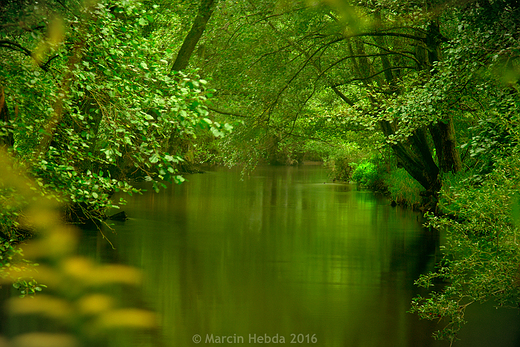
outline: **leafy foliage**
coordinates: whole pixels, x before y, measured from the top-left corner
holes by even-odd
[[[352,179],[362,186],[370,189],[376,191],[385,191],[386,189],[385,183],[383,181],[386,171],[384,166],[384,162],[380,156],[375,156],[371,158],[363,160],[358,164],[353,164],[355,168],[352,175]]]
[[[299,136],[331,142],[350,143],[349,131],[363,130],[369,135],[380,129],[384,139],[360,146],[368,158],[382,141],[393,153],[402,169],[382,170],[382,159],[361,161],[352,173],[353,178],[366,186],[385,178],[392,195],[398,200],[420,200],[425,209],[441,213],[431,217],[430,225],[449,233],[443,265],[432,276],[420,279],[421,285],[437,276],[449,282],[446,289],[415,301],[413,308],[424,318],[448,317],[448,328],[437,336],[452,339],[463,322],[464,307],[471,302],[499,298],[499,302],[513,303],[518,300],[515,278],[519,262],[515,240],[517,227],[511,224],[510,211],[517,187],[514,166],[517,160],[519,108],[518,70],[519,52],[518,36],[520,12],[517,2],[476,0],[462,3],[439,1],[426,3],[405,1],[383,2],[362,2],[336,1],[310,2],[296,1],[248,3],[227,3],[221,6],[212,36],[206,40],[206,55],[198,62],[205,71],[211,72],[218,93],[212,111],[241,119],[243,125],[238,127],[234,139],[245,145],[236,151],[245,151],[237,158],[261,157],[262,150],[274,134],[280,138]],[[337,167],[350,167],[348,156],[338,145],[337,156],[330,155]],[[501,280],[491,280],[493,272],[501,273]],[[347,178],[352,172],[342,170]]]
[[[520,297],[519,273],[520,253],[517,240],[519,236],[518,220],[512,219],[512,210],[518,203],[517,191],[520,177],[518,170],[519,158],[517,152],[506,160],[498,160],[495,168],[479,186],[468,187],[468,177],[455,177],[450,180],[450,185],[445,185],[442,196],[442,207],[447,216],[429,216],[429,226],[446,232],[446,240],[443,246],[443,260],[436,271],[422,276],[416,283],[420,286],[430,288],[440,281],[446,283],[446,287],[441,291],[433,291],[428,298],[417,297],[412,304],[412,312],[416,312],[424,319],[443,319],[446,323],[446,327],[434,335],[439,338],[455,339],[458,331],[465,322],[464,316],[465,310],[471,303],[480,303],[491,300],[499,307],[517,307]]]
[[[170,77],[164,54],[158,47],[149,28],[160,9],[156,6],[149,8],[138,2],[120,2],[100,1],[86,7],[78,5],[69,11],[55,11],[44,4],[35,6],[48,15],[42,18],[46,32],[24,31],[22,27],[15,26],[1,33],[5,41],[15,42],[35,53],[28,56],[4,49],[0,53],[7,64],[2,68],[0,77],[11,117],[4,126],[11,129],[14,136],[13,150],[29,167],[46,196],[55,196],[69,205],[68,218],[74,221],[103,220],[106,209],[116,207],[120,202],[111,201],[111,194],[115,191],[138,193],[126,180],[130,177],[142,177],[153,182],[154,190],[165,186],[162,181],[183,182],[179,169],[184,160],[185,150],[181,144],[196,138],[197,134],[206,129],[219,136],[223,135],[220,124],[210,120],[204,104],[211,93],[205,86],[206,82],[191,73],[178,72]]]
[[[464,316],[465,310],[471,303],[480,303],[490,300],[500,307],[517,307],[520,300],[519,270],[520,258],[518,239],[519,224],[517,216],[519,177],[519,154],[518,149],[520,113],[518,107],[520,100],[518,89],[518,40],[511,37],[518,31],[518,7],[499,1],[492,3],[487,2],[476,2],[467,6],[464,13],[455,11],[460,22],[446,61],[439,65],[453,80],[452,84],[461,83],[456,102],[466,111],[464,116],[471,125],[465,129],[466,143],[462,146],[466,154],[466,171],[453,176],[445,176],[445,184],[440,196],[441,216],[429,215],[429,225],[446,233],[446,241],[443,247],[443,260],[434,272],[424,275],[417,281],[418,285],[430,288],[440,281],[446,285],[443,290],[435,289],[428,298],[417,297],[412,304],[412,311],[427,319],[441,319],[446,325],[444,329],[437,332],[436,337],[454,340],[460,327],[466,323]],[[440,81],[447,82],[441,74]]]

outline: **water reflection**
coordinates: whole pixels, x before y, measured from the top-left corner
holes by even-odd
[[[269,338],[284,337],[286,343],[300,339],[299,345],[326,346],[446,346],[430,339],[435,323],[420,322],[416,316],[407,313],[411,299],[418,291],[412,284],[418,275],[432,267],[437,255],[438,236],[421,228],[417,213],[390,207],[386,201],[348,185],[327,183],[326,172],[319,167],[258,168],[250,179],[241,180],[239,171],[219,170],[189,177],[189,182],[160,194],[147,194],[130,199],[126,210],[132,219],[116,227],[119,231],[115,241],[120,258],[145,269],[148,298],[161,313],[166,346],[193,346],[193,334],[199,334],[204,342],[207,337],[226,336],[243,337],[245,345],[259,337]]]

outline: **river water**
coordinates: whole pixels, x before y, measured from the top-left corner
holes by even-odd
[[[258,167],[250,177],[242,177],[239,170],[218,169],[201,174],[187,176],[188,182],[157,194],[151,192],[127,198],[129,204],[124,208],[131,220],[116,223],[117,234],[108,234],[116,247],[115,252],[94,233],[84,244],[84,251],[101,260],[122,262],[140,267],[145,274],[144,300],[161,315],[161,346],[187,346],[223,344],[252,345],[270,342],[274,345],[381,347],[448,346],[431,338],[432,332],[439,327],[435,322],[421,321],[414,315],[407,313],[411,300],[420,290],[412,284],[422,272],[432,270],[438,256],[439,235],[421,228],[420,215],[405,209],[391,207],[388,201],[367,191],[358,190],[353,185],[329,183],[326,170],[318,166]],[[474,321],[462,333],[463,340],[454,346],[519,346],[519,320],[516,313],[483,307],[467,314]]]

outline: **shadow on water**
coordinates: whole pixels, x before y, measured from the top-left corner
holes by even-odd
[[[148,193],[128,199],[127,211],[131,219],[124,223],[116,223],[117,235],[112,235],[118,255],[113,259],[105,253],[114,252],[96,241],[92,249],[100,259],[124,260],[143,269],[146,274],[146,297],[162,315],[162,327],[166,346],[192,346],[194,335],[199,334],[203,343],[215,343],[226,336],[226,343],[249,344],[281,341],[313,346],[448,346],[431,338],[432,331],[439,328],[434,322],[420,321],[416,316],[407,313],[411,300],[420,291],[413,284],[420,274],[432,269],[438,257],[439,234],[422,229],[418,213],[391,207],[387,201],[368,192],[354,189],[348,185],[327,183],[327,174],[321,167],[299,167],[261,167],[249,178],[242,180],[239,171],[222,169],[188,177],[189,182],[158,194]],[[508,338],[513,341],[518,331],[512,331]]]

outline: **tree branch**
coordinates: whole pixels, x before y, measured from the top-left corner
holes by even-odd
[[[390,55],[397,54],[397,53],[388,52],[386,53],[376,53],[370,54],[352,55],[344,57],[333,63],[331,65],[321,72],[317,78],[318,79],[329,70],[333,67],[342,62],[348,59],[354,58],[373,57],[377,57]]]
[[[8,48],[9,49],[20,52],[26,56],[33,58],[33,52],[24,47],[19,44],[18,43],[6,40],[2,40],[1,42],[0,40],[0,47]],[[52,60],[60,56],[57,54],[47,59],[48,60],[44,63],[39,63],[38,61],[38,66],[47,73],[49,70],[49,66]]]
[[[22,53],[27,56],[32,57],[32,52],[26,48],[15,42],[14,42],[7,40],[1,40],[0,43],[0,47],[2,47],[21,52]]]
[[[354,78],[350,79],[345,82],[336,84],[331,87],[336,87],[350,83],[354,81],[362,81],[370,79],[382,73],[384,73],[392,70],[403,69],[416,69],[415,67],[403,66],[398,66],[394,67],[389,67],[367,77],[361,78]]]
[[[247,116],[232,112],[220,110],[209,106],[206,106],[209,110],[220,114],[234,116],[234,117],[245,118],[252,118]]]
[[[385,51],[391,53],[398,55],[400,55],[413,60],[419,65],[420,65],[420,63],[413,55],[408,55],[403,53],[410,53],[412,54],[412,52],[406,52],[405,51],[401,52],[394,51],[379,45],[369,42],[363,41],[362,40],[363,44],[370,45]]]
[[[384,37],[389,36],[406,38],[426,43],[426,38],[404,33],[384,32],[366,32],[364,33],[351,34],[346,36],[345,35],[345,39],[349,39],[355,37],[363,37],[367,36],[374,37]]]
[[[337,86],[331,86],[331,87],[336,94],[337,95],[345,102],[349,105],[352,106],[354,106],[355,103],[337,88]]]
[[[261,54],[255,61],[248,66],[248,70],[250,69],[264,58],[270,55],[272,55],[280,52],[286,49],[292,45],[288,44],[284,46],[277,49],[276,50]]]

